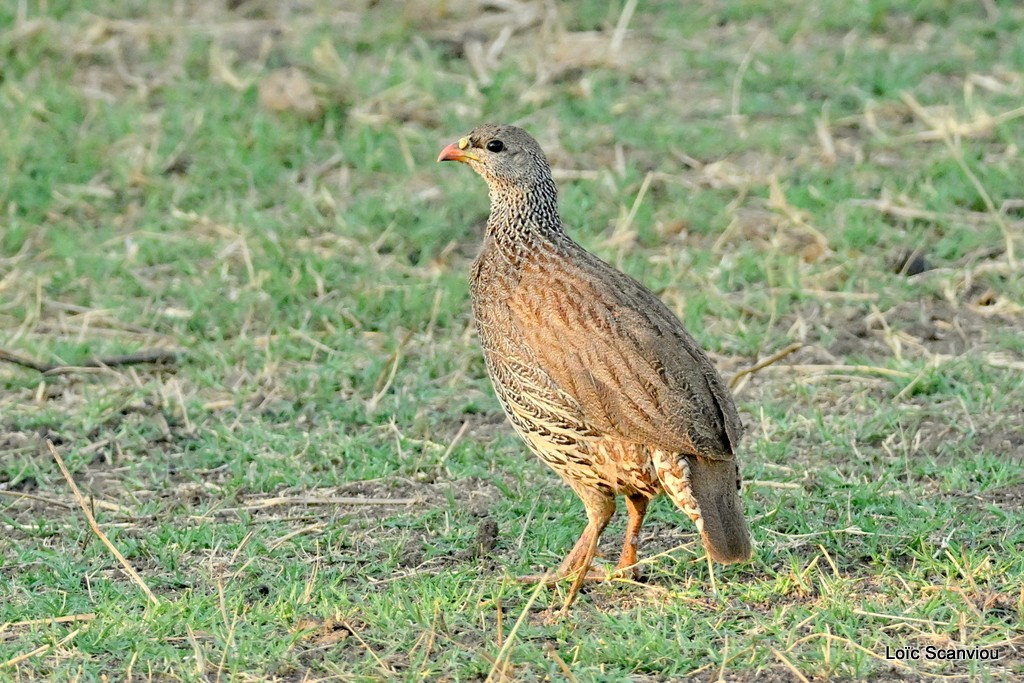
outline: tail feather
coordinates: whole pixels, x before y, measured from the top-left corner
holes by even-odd
[[[735,460],[717,460],[663,453],[659,451],[654,457],[657,474],[666,492],[676,505],[693,520],[697,527],[706,550],[711,558],[722,563],[733,563],[749,560],[752,555],[752,544],[738,491],[739,475]]]

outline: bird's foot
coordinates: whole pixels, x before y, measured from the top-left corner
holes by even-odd
[[[609,579],[623,579],[631,581],[639,581],[641,577],[640,565],[636,564],[630,564],[624,565],[620,563],[609,575]]]

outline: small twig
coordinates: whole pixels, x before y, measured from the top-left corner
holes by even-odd
[[[67,482],[76,500],[82,509],[93,532],[118,560],[129,576],[143,592],[151,603],[155,606],[159,606],[160,602],[128,561],[110,541],[100,528],[93,515],[88,504],[80,492],[64,462],[51,440],[47,439],[46,444]]]
[[[24,367],[36,370],[42,373],[46,372],[51,367],[47,364],[42,364],[27,358],[22,357],[0,349],[0,361],[6,361]]]
[[[322,531],[326,526],[326,524],[318,522],[299,529],[294,530],[268,543],[267,548],[272,551],[276,549],[288,541],[302,534]]]
[[[229,512],[241,510],[255,510],[288,505],[339,505],[362,506],[385,505],[403,506],[415,504],[420,499],[412,498],[380,498],[358,497],[344,497],[340,496],[328,497],[294,496],[295,497],[283,496],[260,500],[252,503],[233,508],[225,508],[220,512]]]
[[[858,615],[915,623],[920,623],[928,625],[934,628],[948,628],[956,625],[956,623],[951,621],[938,621],[934,620],[910,617],[902,615],[892,615],[853,608],[851,612]]]
[[[142,350],[134,353],[104,357],[93,358],[79,364],[49,363],[40,362],[0,349],[0,361],[4,361],[34,370],[43,374],[55,374],[75,372],[85,368],[100,368],[149,363],[160,364],[174,364],[183,352],[175,349],[156,349]]]
[[[21,662],[47,651],[55,646],[47,644],[33,650],[14,657],[0,664],[0,669],[17,665]],[[61,647],[80,633],[84,627],[80,627],[72,632],[56,643],[56,647]]]
[[[790,355],[801,348],[803,344],[799,342],[794,342],[767,358],[760,361],[749,367],[737,371],[729,381],[729,388],[734,388],[744,376],[755,373],[764,368],[769,366]]]
[[[0,490],[0,496],[6,496],[21,499],[37,501],[50,505],[60,507],[67,509],[74,509],[74,504],[53,498],[13,491]],[[94,498],[91,503],[94,507],[117,513],[122,513],[134,517],[134,513],[116,504]]]
[[[931,211],[911,206],[897,204],[888,199],[849,199],[842,202],[853,206],[869,208],[893,217],[912,220],[917,219],[935,221],[953,219],[973,225],[991,221],[991,216],[984,212],[962,210],[943,213],[944,212]]]
[[[63,501],[57,499],[23,493],[18,491],[14,491],[0,490],[0,496],[6,496],[20,499],[29,500],[45,503],[52,506],[62,507],[66,509],[73,509],[74,506]]]
[[[77,614],[54,617],[50,617],[33,619],[7,623],[0,626],[0,631],[9,628],[47,624],[58,623],[87,622],[96,618],[96,613],[84,613],[82,614]]]

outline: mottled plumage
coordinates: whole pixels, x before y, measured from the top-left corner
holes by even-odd
[[[630,518],[618,569],[625,570],[636,563],[635,540],[650,498],[664,492],[695,522],[710,557],[721,562],[744,561],[751,556],[750,540],[738,492],[740,478],[734,454],[742,428],[730,395],[714,366],[670,310],[644,286],[583,249],[564,232],[557,210],[556,190],[545,155],[532,136],[513,126],[484,125],[444,150],[438,159],[466,162],[488,182],[491,206],[486,235],[470,277],[473,309],[489,375],[510,422],[534,453],[560,475],[583,500],[590,523],[555,576],[577,573],[570,602],[586,575],[600,535],[614,512],[616,495],[625,495]]]

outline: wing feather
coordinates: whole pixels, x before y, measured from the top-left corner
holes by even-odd
[[[720,459],[732,458],[742,429],[733,401],[714,366],[679,321],[659,299],[637,281],[623,274],[579,247],[577,252],[547,263],[541,261],[525,268],[508,302],[512,318],[542,370],[561,388],[576,399],[583,418],[602,431],[666,451]]]

